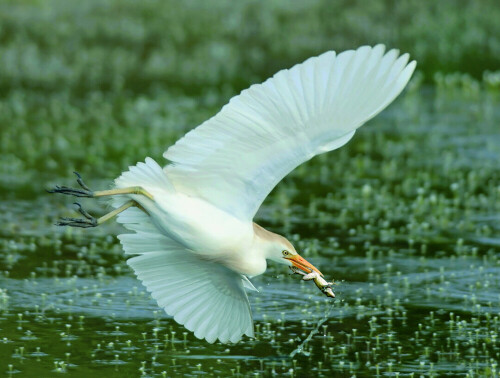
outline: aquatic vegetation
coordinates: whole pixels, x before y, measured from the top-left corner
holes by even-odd
[[[62,1],[42,2],[2,2],[0,16],[0,197],[0,370],[8,375],[36,376],[67,372],[84,376],[95,373],[164,376],[176,374],[326,376],[334,374],[414,376],[444,374],[498,376],[500,356],[500,141],[499,84],[497,32],[482,38],[497,27],[498,7],[492,3],[487,13],[476,3],[467,3],[459,14],[450,1],[432,10],[409,0],[394,9],[394,24],[379,21],[387,6],[378,2],[349,5],[340,22],[315,24],[317,17],[329,17],[339,10],[320,1],[305,10],[301,3],[275,2],[261,15],[255,2],[245,1],[231,9],[225,2],[199,13],[200,1],[183,7],[172,2],[100,1],[69,5]],[[73,169],[83,173],[93,188],[105,188],[123,169],[148,155],[159,160],[166,146],[220,108],[239,89],[320,50],[382,41],[415,53],[421,71],[402,98],[363,129],[345,147],[328,156],[320,156],[293,172],[272,194],[258,214],[259,223],[289,236],[304,256],[335,282],[336,301],[324,297],[315,286],[277,266],[253,283],[262,293],[249,293],[256,322],[256,339],[233,345],[206,345],[165,316],[133,277],[114,235],[120,230],[114,223],[90,232],[52,226],[58,215],[74,216],[72,205],[46,195],[44,189],[59,183],[72,184]],[[409,19],[409,13],[415,15],[403,28],[390,32],[395,23]],[[308,301],[297,301],[290,288],[299,289]],[[103,209],[88,202],[85,207],[96,216]],[[474,28],[462,28],[460,21],[466,14]],[[443,23],[433,12],[450,14]],[[231,16],[221,21],[220,11]],[[300,23],[296,15],[306,14]]]

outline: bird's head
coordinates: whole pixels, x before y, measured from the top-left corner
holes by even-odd
[[[255,232],[260,238],[266,242],[266,250],[267,258],[282,264],[299,269],[308,274],[314,271],[323,276],[323,274],[314,266],[298,254],[293,245],[283,236],[270,232],[255,224],[254,227]]]
[[[293,245],[287,239],[280,235],[275,234],[276,237],[272,244],[271,259],[275,261],[301,270],[306,273],[310,273],[314,271],[323,277],[323,275],[315,266],[298,254]]]
[[[323,275],[315,266],[310,263],[305,259],[298,254],[292,246],[292,250],[288,249],[282,249],[280,257],[281,258],[281,262],[289,266],[292,266],[301,270],[306,273],[310,273],[314,271],[323,276]]]

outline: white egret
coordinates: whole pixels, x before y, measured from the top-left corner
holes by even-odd
[[[389,105],[407,84],[416,66],[415,60],[409,63],[409,54],[400,55],[397,49],[386,53],[383,44],[372,47],[365,46],[338,54],[330,51],[277,73],[262,84],[253,85],[230,100],[219,113],[188,133],[163,154],[170,161],[164,168],[151,158],[132,167],[115,180],[115,189],[91,192],[78,175],[81,190],[57,186],[52,192],[88,197],[112,196],[115,210],[97,220],[79,207],[84,219],[64,218],[58,224],[79,227],[95,226],[116,215],[118,222],[133,232],[118,236],[126,255],[133,255],[127,261],[160,307],[199,338],[211,342],[238,342],[244,334],[254,336],[252,314],[245,289],[256,290],[248,278],[265,273],[268,259],[309,273],[320,271],[299,255],[291,243],[284,237],[266,230],[253,222],[253,217],[268,194],[283,177],[300,164],[319,154],[339,148],[351,139],[358,128]]]

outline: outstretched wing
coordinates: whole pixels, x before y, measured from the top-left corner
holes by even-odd
[[[379,45],[372,48],[367,46],[337,54],[331,51],[310,59],[289,69],[280,71],[262,84],[253,85],[230,100],[218,114],[187,134],[163,154],[171,163],[164,168],[176,189],[190,195],[202,198],[243,220],[251,220],[264,199],[280,180],[296,167],[314,156],[340,147],[349,141],[357,128],[383,110],[405,87],[417,64],[413,61],[408,64],[409,57],[407,53],[398,58],[399,50],[391,50],[384,55],[385,46]]]
[[[130,208],[118,216],[118,222],[136,233],[118,235],[126,255],[138,255],[127,260],[128,265],[132,267],[138,277],[160,306],[179,323],[183,325],[198,337],[212,343],[218,339],[223,343],[239,341],[243,334],[254,337],[253,324],[250,306],[245,288],[256,290],[247,278],[215,262],[205,261],[159,232],[145,213],[137,208]]]

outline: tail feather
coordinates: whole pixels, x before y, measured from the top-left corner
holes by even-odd
[[[137,165],[129,167],[129,171],[125,172],[115,180],[116,187],[120,188],[138,186],[144,187],[146,190],[148,187],[161,188],[168,190],[175,190],[172,184],[168,179],[166,174],[156,161],[151,158],[147,157],[144,163],[140,162]]]
[[[115,188],[141,187],[154,196],[159,195],[161,196],[166,194],[175,192],[175,189],[163,169],[159,166],[157,162],[151,158],[147,157],[144,162],[139,162],[134,166],[130,166],[128,171],[122,173],[119,177],[115,179]],[[134,231],[151,232],[150,226],[144,226],[150,218],[139,209],[129,208],[118,216],[117,221],[123,224],[127,228]],[[110,202],[112,207],[117,208],[121,206],[126,202],[133,198],[143,206],[151,202],[147,197],[135,194],[128,194],[126,195],[116,195],[111,197]]]

